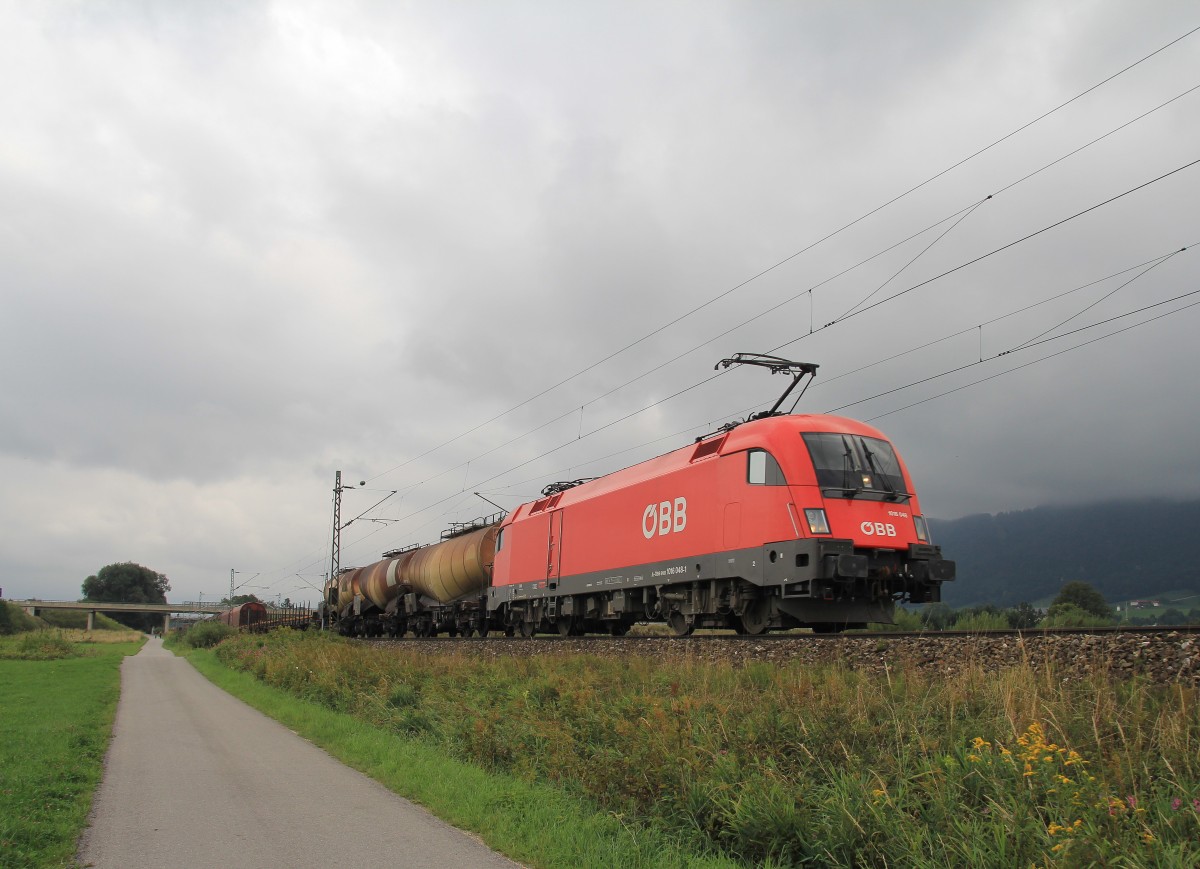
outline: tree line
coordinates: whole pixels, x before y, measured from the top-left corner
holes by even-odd
[[[1076,581],[1065,584],[1053,602],[1043,611],[1024,601],[1010,607],[1001,607],[990,603],[965,607],[957,609],[943,603],[928,604],[918,610],[897,610],[896,627],[905,630],[968,630],[1029,629],[1059,627],[1096,627],[1120,624],[1137,625],[1183,625],[1200,624],[1200,607],[1195,607],[1186,612],[1172,607],[1142,611],[1135,615],[1127,612],[1118,614],[1099,591],[1087,582]]]
[[[1051,627],[1088,627],[1118,624],[1117,614],[1100,591],[1087,582],[1075,581],[1064,584],[1058,595],[1044,612],[1028,602],[1021,602],[1008,608],[989,603],[956,609],[944,603],[928,604],[919,609],[896,609],[896,628],[903,630],[968,630],[1029,629]],[[167,603],[166,592],[170,590],[170,582],[164,574],[130,561],[106,566],[83,581],[82,588],[84,600],[157,603]],[[1175,625],[1200,624],[1200,606],[1187,612],[1174,608],[1157,609],[1121,614],[1120,624]],[[160,618],[151,614],[109,613],[117,621],[139,630],[148,630],[159,624]],[[222,599],[222,604],[233,605],[260,600],[251,594]],[[289,599],[283,606],[292,605]]]

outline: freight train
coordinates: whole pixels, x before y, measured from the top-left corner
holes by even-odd
[[[326,583],[321,620],[347,635],[511,635],[606,633],[620,637],[636,623],[661,622],[679,637],[699,628],[723,628],[750,635],[802,627],[826,633],[892,621],[895,603],[939,602],[942,582],[955,579],[955,566],[931,540],[908,470],[885,434],[866,424],[839,416],[781,413],[779,407],[804,377],[814,377],[817,366],[758,354],[737,354],[717,366],[749,364],[792,375],[792,383],[771,410],[726,426],[674,451],[602,477],[550,484],[540,499],[448,531],[439,543],[385,552],[381,561],[345,571]]]

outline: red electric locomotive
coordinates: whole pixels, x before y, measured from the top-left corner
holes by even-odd
[[[446,583],[417,577],[415,593],[404,569],[412,551],[361,570],[391,579],[369,602],[343,593],[334,604],[349,616],[377,610],[388,633],[403,633],[404,618],[424,626],[449,625],[451,630],[500,630],[530,636],[539,631],[624,633],[637,621],[664,621],[680,637],[697,628],[732,628],[747,634],[800,627],[826,632],[892,620],[894,603],[940,601],[940,584],[955,577],[955,566],[932,544],[907,468],[885,436],[872,426],[837,416],[780,414],[778,408],[805,376],[815,376],[816,366],[766,356],[739,354],[718,365],[754,364],[792,375],[793,383],[770,411],[696,440],[692,445],[603,477],[548,486],[540,500],[519,506],[500,521],[469,530],[453,551],[471,551],[469,563],[447,564],[464,596],[444,601],[436,590]],[[427,548],[432,559],[452,541]]]

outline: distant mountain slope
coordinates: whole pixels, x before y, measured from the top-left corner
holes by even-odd
[[[931,533],[946,557],[957,561],[959,578],[943,587],[944,601],[953,606],[990,602],[1005,606],[1054,595],[1064,582],[1083,580],[1098,588],[1110,602],[1152,596],[1167,589],[1200,588],[1200,562],[1195,544],[1200,537],[1200,501],[1129,501],[1073,507],[1044,507],[1009,513],[974,515],[951,521],[931,520]]]

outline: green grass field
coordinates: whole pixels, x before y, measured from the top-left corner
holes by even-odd
[[[413,795],[455,824],[482,829],[442,813],[476,792],[515,781],[559,795],[558,801],[628,824],[632,840],[648,835],[678,844],[681,853],[714,854],[743,866],[1154,866],[1192,869],[1200,863],[1200,700],[1194,688],[1075,679],[1027,667],[943,677],[895,671],[879,678],[841,668],[757,663],[740,668],[685,660],[618,659],[587,656],[513,656],[484,661],[457,654],[400,652],[318,636],[283,634],[227,640],[215,649],[219,660],[308,704],[354,718],[383,742],[383,758],[419,751],[437,768],[439,756],[481,769],[495,785],[446,780],[443,796]],[[548,841],[569,837],[576,822],[555,824],[524,808],[524,797],[514,803],[500,798],[484,814],[483,830],[524,813],[536,817]],[[491,843],[520,860],[538,867],[590,865],[570,856]],[[334,739],[335,753],[361,769],[354,747]],[[440,773],[399,773],[393,788],[417,787],[410,780]],[[634,855],[620,865],[650,865]]]
[[[60,632],[41,631],[0,639],[0,868],[72,866],[77,838],[84,827],[95,789],[99,782],[120,689],[119,669],[123,656],[135,653],[141,645],[134,634],[125,635],[125,643],[79,643]]]

